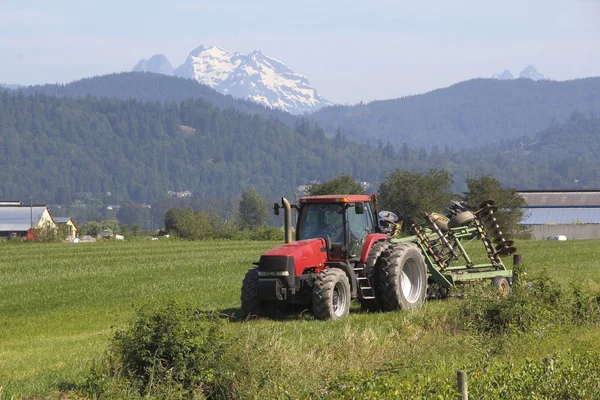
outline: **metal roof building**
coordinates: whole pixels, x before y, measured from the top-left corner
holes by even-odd
[[[523,197],[527,204],[524,213],[524,217],[521,223],[530,227],[535,238],[552,238],[563,234],[570,239],[585,239],[600,238],[600,191],[596,190],[571,191],[561,190],[537,190],[535,191],[518,191],[517,193]]]
[[[27,205],[15,204],[15,202],[4,202],[4,204],[0,204],[0,237],[6,237],[17,236],[30,238],[30,227],[37,228],[47,223],[49,223],[55,226],[55,223],[46,205],[36,204],[32,205]]]

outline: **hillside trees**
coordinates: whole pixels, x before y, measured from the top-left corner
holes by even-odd
[[[350,175],[345,174],[323,183],[312,184],[308,189],[306,193],[310,196],[333,194],[365,194],[365,191],[361,184],[358,182]]]

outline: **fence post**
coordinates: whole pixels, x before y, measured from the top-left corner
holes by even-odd
[[[522,255],[518,254],[514,254],[513,257],[513,265],[516,266],[522,266],[523,264]]]
[[[459,396],[459,400],[468,400],[468,388],[467,375],[465,370],[460,370],[458,371],[457,372],[457,381]]]

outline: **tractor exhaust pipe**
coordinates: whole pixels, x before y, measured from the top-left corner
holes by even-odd
[[[284,210],[284,227],[285,243],[289,243],[293,241],[292,236],[292,219],[291,206],[288,200],[282,197],[282,203]]]

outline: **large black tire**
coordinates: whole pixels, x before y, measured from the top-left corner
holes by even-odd
[[[242,317],[245,319],[254,316],[260,316],[263,312],[258,296],[258,266],[249,270],[246,274],[243,281],[241,292],[241,299]]]
[[[473,213],[469,211],[465,211],[456,215],[452,218],[450,220],[448,223],[448,227],[451,228],[457,228],[461,226],[466,226],[470,224],[474,221],[475,217]]]
[[[377,311],[381,310],[381,305],[378,287],[378,275],[377,271],[378,267],[378,263],[382,254],[390,245],[390,243],[386,241],[374,243],[369,252],[364,268],[364,276],[368,278],[374,294],[375,299],[365,299],[359,298],[359,301],[363,310],[372,311]]]
[[[411,243],[402,243],[391,247],[383,252],[380,264],[380,288],[382,307],[386,310],[395,310],[399,309],[404,310],[420,307],[424,302],[426,298],[427,288],[427,276],[426,267],[421,250],[415,245]]]
[[[313,313],[316,318],[323,320],[330,319],[334,320],[341,319],[347,316],[349,312],[351,300],[350,284],[344,271],[337,268],[328,268],[318,274],[314,282],[312,295]]]

